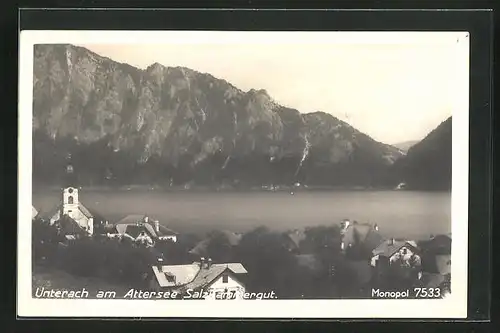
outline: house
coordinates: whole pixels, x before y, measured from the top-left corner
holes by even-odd
[[[240,277],[248,272],[241,263],[224,263],[218,264],[212,263],[210,259],[206,260],[202,257],[200,262],[193,262],[192,264],[180,265],[167,265],[151,266],[154,274],[150,282],[150,289],[156,291],[167,291],[179,293],[184,299],[188,298],[199,299],[218,299],[229,296],[230,299],[242,299],[245,292],[245,286]]]
[[[447,254],[451,254],[451,235],[439,234],[441,235],[432,236],[429,239],[420,241],[418,246],[421,248],[422,252],[431,254],[436,255],[440,254],[444,255]]]
[[[55,222],[54,221],[54,225],[57,229],[59,234],[63,236],[66,241],[74,240],[79,238],[86,237],[89,235],[87,231],[81,228],[78,222],[66,215],[60,219]]]
[[[189,252],[189,254],[194,255],[198,257],[205,257],[209,256],[208,249],[211,242],[215,240],[219,237],[224,237],[227,241],[231,247],[236,247],[240,242],[242,238],[242,234],[234,232],[227,230],[222,230],[208,234],[206,238],[196,244]]]
[[[128,215],[116,223],[112,232],[108,232],[108,237],[114,237],[118,235],[129,237],[134,240],[146,242],[151,244],[157,240],[168,240],[176,242],[178,233],[164,226],[160,225],[159,221],[150,219],[147,215]]]
[[[395,262],[400,262],[404,265],[409,267],[420,266],[420,256],[417,254],[418,250],[415,245],[415,242],[403,240],[390,239],[380,245],[372,251],[371,266],[378,267],[389,266]]]
[[[451,292],[450,286],[451,276],[451,235],[437,235],[419,242],[419,246],[421,250],[422,264],[422,277],[420,281],[420,286],[428,288],[439,288],[441,295],[443,296]]]
[[[437,235],[430,238],[419,242],[419,246],[421,250],[422,266],[423,273],[428,277],[431,275],[437,275],[433,276],[430,283],[435,283],[445,278],[443,277],[451,273],[451,235]]]
[[[406,183],[402,182],[403,183],[398,184],[395,189],[396,190],[402,190],[406,189],[407,186]]]
[[[51,225],[60,220],[63,216],[67,216],[77,223],[77,225],[89,235],[93,235],[94,227],[94,215],[83,204],[79,199],[79,190],[76,185],[75,178],[73,175],[73,168],[71,164],[67,165],[66,185],[62,190],[62,200],[54,209],[47,214],[47,218]]]
[[[290,231],[283,234],[284,241],[283,243],[286,249],[291,252],[295,253],[299,253],[300,251],[301,244],[306,238],[306,234],[303,230],[295,229]]]
[[[442,294],[450,292],[451,266],[451,255],[435,255],[431,261],[433,263],[429,265],[429,261],[423,261],[423,272],[421,282],[421,287],[434,288],[440,288]]]
[[[342,251],[346,251],[347,249],[356,245],[362,245],[368,251],[372,251],[385,241],[379,232],[378,224],[373,225],[366,223],[360,223],[356,221],[344,220],[341,224],[341,247]]]

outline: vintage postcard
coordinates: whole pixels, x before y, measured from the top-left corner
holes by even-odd
[[[18,281],[18,315],[43,317],[282,318],[465,318],[467,314],[467,292],[469,36],[467,32],[409,32],[67,31],[21,31],[20,39]]]

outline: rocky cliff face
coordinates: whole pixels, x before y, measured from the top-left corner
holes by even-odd
[[[34,52],[34,175],[36,179],[55,180],[62,169],[65,154],[71,152],[81,176],[81,182],[151,183],[242,184],[252,185],[305,183],[327,185],[346,185],[375,186],[385,182],[389,166],[402,155],[398,149],[375,141],[344,122],[326,113],[318,112],[307,114],[279,105],[263,90],[242,91],[223,80],[183,67],[167,67],[156,63],[143,70],[102,57],[83,48],[70,45],[36,45]]]

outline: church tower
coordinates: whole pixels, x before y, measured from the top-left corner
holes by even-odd
[[[74,219],[78,219],[79,207],[78,188],[76,182],[76,178],[73,167],[71,159],[71,155],[68,155],[67,162],[65,177],[65,182],[62,195],[63,193],[62,203],[63,201],[62,210],[62,215],[67,215]]]
[[[71,155],[68,155],[67,160],[66,169],[64,175],[64,184],[62,188],[62,201],[58,209],[54,213],[50,219],[50,223],[52,224],[59,220],[64,216],[70,217],[73,221],[77,223],[79,227],[86,231],[89,235],[93,235],[94,227],[93,222],[94,218],[92,213],[80,202],[79,195],[79,190],[77,182],[77,177],[71,159]]]

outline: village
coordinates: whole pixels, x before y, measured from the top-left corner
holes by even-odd
[[[367,298],[373,288],[396,291],[411,287],[439,288],[441,295],[450,292],[451,260],[451,235],[435,235],[423,240],[385,239],[380,232],[378,225],[348,220],[334,222],[328,226],[319,226],[277,233],[262,227],[244,234],[219,229],[200,239],[192,239],[169,228],[157,219],[146,214],[128,215],[113,223],[97,213],[90,210],[81,202],[73,166],[69,164],[66,171],[67,180],[61,194],[61,202],[51,211],[42,214],[32,206],[33,238],[36,263],[50,262],[49,257],[62,257],[57,266],[78,275],[105,276],[140,290],[183,295],[183,299],[218,299],[222,298],[241,299],[248,293],[276,293],[276,298]],[[51,252],[47,252],[48,243],[52,244]]]

